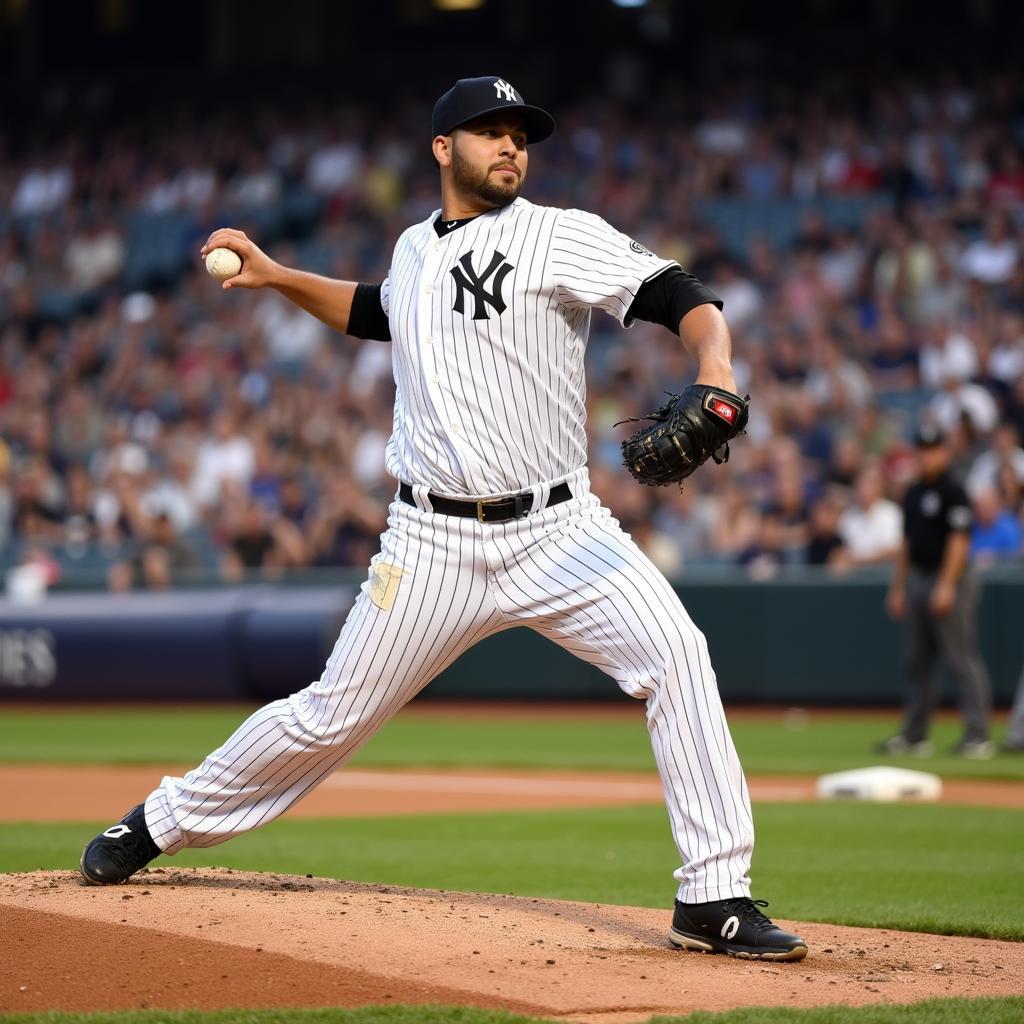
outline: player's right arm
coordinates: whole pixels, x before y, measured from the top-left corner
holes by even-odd
[[[202,258],[214,248],[223,247],[234,250],[242,258],[242,270],[236,275],[223,281],[224,291],[236,287],[255,289],[270,287],[329,326],[343,333],[355,333],[359,336],[390,340],[385,311],[381,308],[378,316],[374,304],[381,307],[381,287],[334,279],[284,266],[273,260],[242,232],[236,229],[222,228],[213,232],[201,250]],[[352,317],[355,304],[357,315]]]

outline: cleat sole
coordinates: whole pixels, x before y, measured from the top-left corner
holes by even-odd
[[[718,944],[710,943],[698,937],[670,928],[669,939],[674,946],[688,950],[710,953],[723,953],[734,958],[746,960],[760,960],[780,962],[798,962],[806,957],[808,950],[806,945],[800,944],[788,949],[767,950],[763,952],[752,952],[748,950],[731,949],[724,943]]]

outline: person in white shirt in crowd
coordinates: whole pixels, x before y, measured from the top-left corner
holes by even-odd
[[[86,216],[81,219],[78,229],[67,245],[64,261],[71,287],[77,294],[88,293],[111,284],[116,281],[123,269],[126,250],[123,233],[111,219],[100,216]]]
[[[967,382],[979,373],[978,347],[967,326],[948,322],[936,322],[923,332],[923,343],[920,356],[920,366],[921,384],[927,389],[938,390],[951,378],[959,382]]]
[[[325,195],[344,191],[355,187],[363,161],[363,152],[359,144],[338,130],[334,136],[326,140],[311,153],[306,169],[306,182],[313,191]]]
[[[947,434],[953,433],[961,423],[962,418],[966,417],[976,435],[987,435],[993,431],[999,422],[999,411],[994,397],[990,391],[982,385],[963,378],[957,371],[950,368],[943,374],[942,389],[932,399],[928,405],[925,418],[936,424]]]
[[[66,204],[72,195],[74,187],[74,175],[69,162],[65,162],[59,155],[26,168],[14,189],[10,202],[10,212],[17,217],[39,216],[54,212]]]
[[[247,153],[240,168],[228,182],[225,189],[225,199],[234,207],[245,210],[269,206],[279,201],[282,189],[281,173],[270,163],[258,149],[254,148]]]
[[[865,407],[871,403],[874,393],[870,378],[866,371],[846,355],[836,340],[823,331],[815,329],[810,334],[811,366],[804,384],[805,393],[818,410],[845,413]]]
[[[967,245],[961,257],[961,270],[970,278],[987,285],[1003,284],[1011,278],[1019,258],[1018,245],[1012,236],[1007,218],[1003,213],[995,212],[986,219],[984,236]]]
[[[881,468],[876,464],[869,464],[860,473],[856,480],[854,502],[840,515],[837,531],[843,543],[843,554],[840,560],[844,566],[853,567],[892,562],[899,550],[902,542],[903,519],[902,511],[896,503],[885,497],[885,482]]]
[[[328,331],[321,322],[311,317],[276,293],[262,294],[253,314],[255,323],[265,343],[273,363],[280,367],[293,367],[297,371],[316,356],[327,345]],[[282,246],[274,255],[284,263],[296,263],[295,249],[290,246]]]
[[[1008,387],[1024,376],[1024,316],[1019,312],[1011,310],[1004,310],[999,315],[985,362],[986,375]]]
[[[1016,428],[1012,423],[1004,422],[998,425],[992,435],[990,448],[984,452],[973,462],[966,480],[966,490],[973,497],[983,490],[994,490],[998,489],[1000,469],[1005,466],[1009,467],[1020,484],[1024,485],[1024,449],[1020,445],[1020,439]]]
[[[213,419],[211,435],[199,446],[192,483],[192,495],[200,507],[207,508],[216,504],[226,483],[246,488],[252,476],[255,462],[252,443],[237,427],[231,412],[221,411]]]
[[[860,281],[866,259],[864,242],[852,229],[844,228],[833,232],[831,236],[832,248],[823,253],[820,260],[822,275],[837,295],[847,298],[854,293]]]
[[[736,332],[742,330],[760,313],[763,306],[763,297],[757,285],[741,273],[734,261],[726,259],[719,262],[710,283],[725,303],[723,311],[731,331]]]
[[[140,505],[148,516],[155,517],[161,512],[167,516],[177,533],[184,533],[195,527],[198,521],[198,510],[190,489],[193,467],[191,448],[184,442],[178,439],[170,441],[165,450],[165,465],[159,473],[155,470],[148,473],[144,481],[145,486],[140,498]]]

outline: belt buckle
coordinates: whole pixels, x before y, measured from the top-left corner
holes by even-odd
[[[483,515],[483,507],[489,505],[501,504],[505,499],[484,499],[476,501],[477,513],[478,522],[482,524],[486,522]]]

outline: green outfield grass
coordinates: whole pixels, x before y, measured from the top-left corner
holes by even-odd
[[[654,769],[641,707],[624,706],[622,717],[577,715],[538,704],[532,713],[508,712],[497,705],[492,715],[477,714],[472,717],[411,708],[386,725],[351,762],[365,766],[483,766],[517,768],[599,769],[645,771]],[[252,709],[240,708],[156,708],[148,709],[41,710],[6,707],[0,715],[0,760],[18,762],[190,764],[198,761],[223,741]],[[731,716],[732,731],[747,773],[817,774],[885,762],[917,767],[952,778],[1024,779],[1024,755],[1002,755],[986,762],[966,761],[946,753],[958,737],[958,725],[950,720],[937,723],[933,736],[938,754],[929,759],[884,757],[871,753],[873,745],[896,730],[897,715],[814,713],[804,716],[737,712]]]
[[[188,851],[162,862],[166,866],[217,865],[422,887],[504,893],[654,907],[671,907],[675,887],[670,873],[678,863],[662,807],[628,807],[549,812],[407,816],[392,818],[281,820],[215,849]],[[753,870],[755,896],[771,900],[771,914],[785,918],[1023,940],[1024,926],[1020,913],[1020,851],[1024,846],[1024,813],[990,808],[832,804],[759,804],[755,810],[758,838]],[[74,868],[83,844],[109,822],[86,824],[0,824],[0,871]]]
[[[555,1024],[540,1018],[468,1008],[417,1006],[392,1006],[342,1010],[338,1009],[308,1010],[286,1009],[200,1012],[194,1011],[135,1011],[112,1013],[58,1013],[0,1015],[7,1024]],[[650,1019],[650,1024],[829,1024],[1018,1024],[1024,1014],[1024,999],[1017,998],[928,1000],[904,1006],[849,1007],[836,1005],[811,1009],[755,1008],[716,1013],[700,1012],[685,1016],[657,1016]]]

